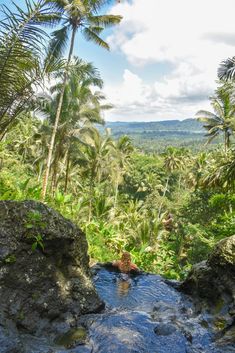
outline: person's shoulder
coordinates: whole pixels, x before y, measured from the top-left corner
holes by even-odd
[[[114,260],[112,263],[113,266],[118,267],[120,265],[121,261],[119,260]]]

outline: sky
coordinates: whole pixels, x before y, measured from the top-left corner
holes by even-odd
[[[235,27],[234,22],[235,0],[120,0],[120,2],[113,1],[113,6],[105,9],[106,12],[124,16],[121,24],[105,32],[103,37],[110,45],[110,52],[104,50],[91,43],[86,43],[79,35],[76,42],[75,53],[84,60],[92,61],[100,71],[105,83],[103,90],[109,102],[114,104],[114,108],[105,115],[107,121],[152,121],[193,118],[199,109],[211,109],[209,99],[216,87],[217,69],[222,60],[235,55]],[[7,4],[11,1],[0,0],[0,4]],[[18,0],[17,3],[23,4],[24,0]]]

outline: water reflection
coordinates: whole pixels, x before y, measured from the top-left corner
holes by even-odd
[[[117,292],[119,297],[127,296],[130,290],[131,284],[131,280],[127,274],[120,274],[119,278],[117,278]]]

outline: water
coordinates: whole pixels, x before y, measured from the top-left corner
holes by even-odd
[[[233,335],[235,330],[231,330],[227,340],[220,339],[220,332],[216,328],[215,321],[220,319],[221,312],[213,314],[206,311],[198,312],[190,298],[181,293],[159,276],[147,274],[142,274],[134,277],[120,274],[116,272],[109,271],[101,267],[94,270],[94,283],[100,296],[107,303],[104,313],[87,315],[79,319],[77,330],[82,327],[86,332],[81,342],[79,342],[80,333],[75,329],[65,335],[66,346],[59,346],[57,342],[63,342],[64,337],[50,342],[44,338],[33,338],[25,335],[23,341],[25,353],[146,353],[234,353],[235,349]]]
[[[208,331],[208,327],[204,327],[200,323],[201,317],[195,314],[194,307],[190,299],[179,292],[172,286],[166,283],[161,277],[156,275],[144,274],[135,277],[123,278],[123,275],[101,268],[94,277],[94,282],[99,294],[106,304],[106,312],[96,317],[90,315],[90,323],[88,319],[89,339],[92,346],[92,353],[158,353],[221,352],[213,346],[213,333]]]

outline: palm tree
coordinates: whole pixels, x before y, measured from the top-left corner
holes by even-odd
[[[67,191],[69,172],[71,159],[74,147],[80,138],[81,130],[87,123],[103,123],[101,115],[102,111],[111,107],[109,104],[102,105],[102,100],[106,98],[99,92],[92,92],[91,87],[95,85],[101,88],[103,83],[97,70],[92,64],[84,62],[76,58],[73,62],[68,73],[68,79],[65,87],[64,96],[61,112],[60,126],[58,128],[55,144],[55,151],[53,163],[52,162],[53,168],[52,189],[54,193],[57,184],[58,164],[61,159],[64,158],[66,163],[65,184],[64,191]],[[62,87],[62,82],[60,81],[50,88],[50,95],[39,97],[40,111],[47,115],[51,126],[54,122],[55,114]],[[62,76],[60,80],[64,80]]]
[[[208,139],[207,143],[209,143],[222,132],[224,135],[224,148],[226,153],[230,145],[230,138],[233,133],[232,127],[234,122],[235,116],[235,111],[234,98],[232,92],[232,85],[225,84],[217,89],[215,96],[211,98],[211,104],[213,108],[215,113],[203,110],[198,111],[196,114],[198,120],[205,123],[204,128],[209,132],[205,135],[209,138]]]
[[[16,117],[22,112],[29,103],[34,95],[35,90],[34,86],[42,85],[46,74],[50,74],[55,71],[61,66],[62,62],[53,57],[46,52],[46,47],[45,42],[48,35],[39,25],[48,24],[54,25],[58,22],[58,17],[53,6],[49,5],[47,0],[41,0],[36,3],[26,0],[25,2],[26,10],[23,10],[15,4],[16,12],[3,5],[1,7],[1,11],[3,18],[0,22],[0,29],[1,33],[0,40],[0,130],[0,139],[2,139],[11,125],[16,121]]]
[[[101,39],[100,34],[106,27],[120,23],[122,17],[113,15],[97,15],[103,5],[107,3],[107,0],[55,0],[51,1],[61,12],[61,17],[62,27],[54,32],[52,40],[50,44],[50,51],[56,56],[61,56],[67,44],[70,32],[71,32],[71,36],[67,61],[67,67],[64,72],[64,76],[56,113],[54,126],[51,138],[46,167],[42,190],[42,198],[44,201],[46,194],[54,144],[60,117],[65,89],[68,76],[68,70],[72,56],[77,32],[80,30],[86,40],[94,42],[105,49],[109,49],[108,43]]]
[[[104,138],[95,127],[91,127],[89,128],[85,128],[81,140],[84,145],[85,149],[84,153],[80,152],[80,161],[85,167],[84,176],[88,178],[89,190],[89,213],[88,220],[90,223],[92,211],[92,203],[93,203],[95,184],[99,185],[101,182],[106,181],[110,176],[110,169],[112,166],[110,162],[110,158],[113,154],[114,148],[114,144],[110,137],[110,136],[107,130]]]
[[[168,147],[164,153],[163,152],[164,160],[164,169],[166,170],[167,174],[166,184],[164,189],[163,196],[163,200],[166,195],[168,188],[170,177],[173,172],[177,170],[183,169],[185,166],[185,155],[186,151],[183,149],[178,149],[174,147]],[[162,207],[163,205],[163,201],[162,201],[159,208],[158,217],[160,219]]]
[[[234,57],[224,60],[220,65],[218,71],[218,77],[220,80],[224,80],[228,81],[229,80],[233,80],[235,76],[235,57]]]
[[[115,195],[114,198],[114,209],[113,218],[115,215],[115,211],[117,203],[119,187],[122,181],[128,165],[128,161],[130,158],[130,156],[134,149],[131,140],[129,136],[123,135],[118,139],[113,147],[114,147],[114,157],[111,162],[112,167],[111,170],[111,178],[114,184]]]
[[[230,191],[234,192],[235,182],[235,149],[230,149],[225,156],[221,151],[216,151],[216,153],[212,154],[210,161],[207,165],[205,169],[204,173],[201,178],[201,188],[215,188],[218,192],[218,187],[228,192]]]
[[[191,159],[191,164],[189,172],[187,178],[189,186],[192,186],[195,190],[199,187],[202,176],[207,166],[208,162],[208,152],[207,154],[204,150],[202,153],[201,151],[198,155]]]

